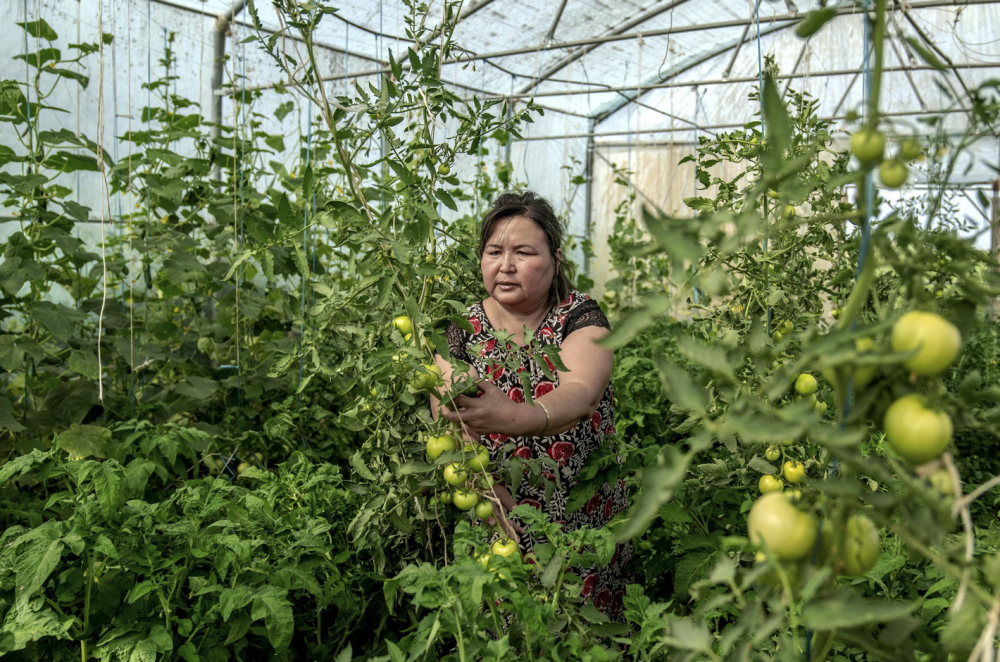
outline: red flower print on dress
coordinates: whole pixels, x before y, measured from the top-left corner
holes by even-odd
[[[599,432],[601,425],[602,421],[602,417],[600,411],[595,411],[591,419],[591,425],[592,429],[595,433]]]
[[[595,494],[587,503],[585,506],[585,511],[588,516],[592,516],[597,510],[600,505],[601,498],[600,494]]]
[[[565,466],[567,462],[575,452],[575,444],[567,441],[559,441],[551,444],[548,450],[549,456],[561,466]]]
[[[612,435],[616,434],[616,428],[613,424],[608,424],[605,428],[604,434],[607,436],[608,435]]]
[[[509,435],[495,433],[488,435],[489,439],[493,442],[494,447],[498,446],[503,443],[509,440]]]
[[[610,520],[613,516],[615,511],[614,508],[613,497],[609,496],[606,501],[604,506],[603,515],[605,520]]]
[[[596,589],[599,577],[599,573],[597,571],[586,576],[583,581],[583,586],[581,592],[581,597],[587,598],[593,594]]]
[[[554,333],[553,329],[549,326],[544,326],[539,329],[539,334],[546,337],[553,337]]]
[[[556,482],[556,478],[555,474],[550,473],[546,472],[543,472],[542,475],[543,478],[551,482]]]
[[[616,563],[619,557],[620,547],[620,545],[616,544],[614,553],[612,558],[610,562],[612,565]]]
[[[523,390],[520,388],[512,388],[508,393],[509,398],[516,403],[523,403],[525,402]]]
[[[468,318],[469,322],[473,328],[476,335],[481,334],[481,321],[477,316],[473,315]]]
[[[559,303],[559,307],[566,307],[571,306],[575,298],[574,293],[569,293],[565,299]]]
[[[555,385],[551,382],[547,381],[544,381],[537,384],[534,389],[534,398],[539,398],[555,389]]]
[[[517,505],[527,505],[531,506],[540,510],[542,509],[542,503],[536,500],[528,498],[524,498],[517,502]]]
[[[504,372],[504,367],[500,365],[496,365],[487,370],[490,380],[495,382],[503,376]]]
[[[611,597],[609,589],[605,588],[598,592],[594,599],[594,605],[600,612],[606,612]]]
[[[558,321],[560,325],[560,326],[564,326],[565,322],[568,317],[568,313],[563,313],[558,316]]]
[[[484,356],[488,353],[494,351],[496,344],[496,339],[491,339],[487,341],[480,353],[480,357]]]
[[[557,370],[555,365],[550,359],[547,355],[543,355],[543,358],[550,371],[555,374]]]
[[[533,453],[531,448],[527,446],[519,446],[513,451],[513,455],[514,455],[522,459],[528,460],[533,457]],[[491,438],[494,436],[490,434]]]
[[[620,590],[616,591],[611,601],[611,614],[617,614],[621,612],[623,608],[623,601],[624,591]]]

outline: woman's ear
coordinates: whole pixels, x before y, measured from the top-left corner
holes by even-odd
[[[560,247],[556,252],[556,258],[555,273],[558,274],[560,269],[563,258],[563,253]]]

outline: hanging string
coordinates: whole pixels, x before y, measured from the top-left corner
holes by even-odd
[[[511,73],[511,79],[510,100],[508,104],[507,115],[508,122],[512,117],[514,101],[514,89],[515,75]],[[505,149],[505,162],[510,170],[511,161],[510,156],[512,141],[508,139]],[[485,64],[484,66],[484,78],[485,76]]]
[[[304,366],[304,340],[305,318],[305,305],[307,282],[306,274],[302,274],[302,289],[300,311],[300,361],[298,383],[301,389]],[[303,168],[303,172],[307,172],[311,162],[311,125],[312,101],[310,97],[308,103],[307,122],[308,120],[306,151],[306,162]],[[305,202],[303,213],[303,245],[307,251],[309,206]],[[301,390],[297,389],[297,408],[301,408]]]
[[[146,122],[147,136],[151,135],[151,87],[151,29],[152,25],[151,16],[151,0],[147,0],[147,91]],[[144,234],[148,242],[150,231],[151,212],[150,189],[152,164],[147,157],[146,198],[146,225]],[[146,342],[148,342],[148,326],[149,294],[152,286],[150,265],[146,264],[144,269],[146,289],[143,326]]]
[[[28,149],[30,157],[29,175],[35,172],[35,156],[33,144],[32,119],[30,92],[31,88],[30,77],[30,72],[27,55],[28,51],[28,32],[26,28],[23,39],[25,56],[25,72],[26,76],[25,95],[27,112],[26,116],[27,126],[26,131],[28,138]],[[25,422],[27,411],[32,408],[31,399],[30,381],[28,378],[30,374],[30,368],[32,359],[28,357],[29,362],[25,369],[25,390],[23,398],[26,406],[22,416],[22,426]],[[24,0],[23,5],[25,26],[27,26],[29,19],[27,0]],[[31,224],[31,214],[29,210],[27,221]],[[23,219],[20,228],[24,230]]]
[[[103,332],[103,317],[105,312],[107,293],[106,240],[104,226],[104,208],[106,197],[109,216],[111,212],[110,200],[107,196],[107,178],[103,155],[103,142],[105,126],[104,121],[104,52],[103,29],[103,1],[98,5],[99,65],[99,75],[97,121],[97,161],[100,171],[101,189],[99,193],[100,199],[100,230],[102,274],[101,282],[102,286],[102,298],[98,318],[97,337],[98,385],[98,400],[103,403],[103,365],[101,355],[101,343]]]
[[[129,243],[129,268],[126,277],[128,281],[129,293],[129,341],[130,347],[129,360],[130,366],[134,366],[134,295],[132,265],[134,257],[133,248],[133,230],[132,226],[134,198],[131,179],[132,175],[132,154],[133,148],[132,121],[131,72],[131,49],[127,49],[127,65],[128,127],[129,143],[127,184],[126,185],[129,195],[128,239]],[[129,371],[130,381],[129,389],[130,395],[130,417],[135,418],[135,369],[133,368]],[[131,2],[127,2],[127,24],[131,29]],[[120,195],[125,196],[124,191]]]
[[[118,125],[117,76],[116,44],[117,46],[115,4],[112,0],[111,5],[111,31],[113,36],[112,43],[112,81],[113,129],[114,139],[112,145],[112,157],[116,165],[119,159],[118,149],[119,137]],[[121,195],[115,197],[117,212],[117,225],[119,241],[119,254],[120,258],[124,264],[123,221],[121,207]],[[125,315],[125,283],[121,282],[121,300],[122,314]]]
[[[627,165],[626,170],[631,172],[631,160],[632,156],[631,139],[631,104],[626,100],[626,120],[627,128],[626,132],[627,152]],[[627,85],[629,62],[626,60],[623,81],[623,88]],[[632,181],[630,177],[628,181]]]
[[[479,206],[480,201],[483,172],[483,154],[482,139],[480,139],[477,150],[476,192],[474,198],[474,215],[478,220],[480,211]],[[485,65],[481,69],[481,95],[485,98]],[[508,107],[512,101],[508,99]]]
[[[755,6],[755,17],[758,65],[758,93],[761,117],[763,121],[764,110],[763,105],[763,74],[762,51],[759,13],[761,0],[757,0]],[[763,262],[765,273],[765,293],[769,293],[769,265],[767,259],[767,255],[769,239],[768,196],[762,195],[762,201],[764,228],[763,255]],[[766,335],[771,336],[772,311],[771,306],[767,304],[766,313]],[[762,120],[761,125],[761,132],[762,138],[766,136],[766,125]]]
[[[240,352],[239,303],[240,280],[242,268],[238,268],[237,273],[236,304],[236,319],[237,393],[238,440],[242,437],[242,425],[241,404],[242,396]],[[246,60],[245,43],[241,44],[240,55],[241,70],[240,77],[241,90],[240,113],[240,157],[245,153],[245,144],[248,111],[246,105],[245,89],[246,75]],[[245,238],[244,229],[244,173],[243,160],[241,157],[240,162],[239,219],[240,223],[238,236],[239,246],[243,247]]]

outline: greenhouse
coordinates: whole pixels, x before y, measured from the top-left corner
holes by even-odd
[[[13,660],[333,660],[337,662],[705,660],[995,662],[1000,642],[1000,0],[570,0],[75,0],[7,0],[0,4],[0,212],[0,655]]]

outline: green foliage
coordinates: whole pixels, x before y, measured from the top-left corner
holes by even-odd
[[[762,120],[700,141],[692,160],[701,192],[686,201],[695,218],[635,213],[632,193],[618,206],[610,247],[615,271],[602,302],[613,321],[615,428],[571,486],[569,512],[582,507],[604,483],[625,480],[633,506],[604,529],[566,531],[525,505],[517,515],[546,539],[528,560],[487,554],[491,529],[447,504],[441,466],[468,458],[461,448],[425,462],[424,440],[450,430],[427,410],[424,390],[410,385],[436,350],[447,353],[442,331],[450,321],[468,327],[466,305],[481,297],[476,213],[498,190],[514,187],[510,164],[490,157],[541,110],[531,105],[512,113],[501,101],[462,100],[440,80],[441,63],[463,52],[452,39],[461,3],[445,2],[442,25],[429,28],[426,5],[408,1],[411,49],[389,55],[390,73],[333,99],[321,85],[311,35],[331,7],[274,0],[288,31],[300,37],[305,60],[282,50],[282,32],[256,38],[285,74],[276,119],[301,116],[310,124],[307,140],[263,132],[257,99],[237,77],[226,88],[237,110],[232,124],[207,125],[196,104],[169,93],[174,53],[168,49],[137,129],[122,138],[131,156],[113,162],[104,146],[65,130],[39,130],[48,75],[88,86],[83,63],[110,42],[65,45],[43,19],[23,25],[40,49],[17,56],[29,69],[29,81],[0,80],[0,121],[18,129],[19,149],[0,148],[0,191],[19,221],[0,262],[0,453],[0,651],[17,659],[144,659],[496,660],[743,659],[751,653],[779,659],[964,659],[988,634],[1000,584],[996,491],[968,502],[941,495],[926,474],[953,466],[967,493],[997,473],[1000,344],[989,307],[1000,286],[994,261],[963,238],[943,188],[963,153],[999,114],[994,84],[971,91],[972,122],[945,160],[929,149],[931,194],[881,215],[862,233],[871,179],[832,146],[831,126],[817,118],[818,101],[765,80]],[[752,545],[746,523],[761,475],[778,476],[784,460],[803,461],[807,474],[794,501],[833,531],[807,560],[780,563]],[[921,391],[955,423],[953,454],[915,471],[894,457],[881,432],[882,414],[895,397]],[[910,309],[937,311],[961,329],[964,346],[959,360],[941,377],[909,376],[887,341],[894,320]],[[635,581],[621,597],[625,622],[610,622],[585,596],[574,568],[606,563],[624,539],[635,540]],[[56,177],[73,172],[106,174],[114,214],[103,246],[86,246],[75,231],[93,215]],[[848,517],[861,511],[879,525],[878,562],[859,578],[842,576],[841,550]],[[515,494],[522,483],[545,485],[553,460],[513,458],[491,469]],[[796,397],[791,386],[801,372],[823,375],[815,400]],[[819,9],[799,24],[803,37],[822,28],[833,10]],[[459,154],[478,159],[471,178],[453,172]],[[469,484],[488,500],[490,477],[470,471]],[[729,182],[710,174],[719,162],[734,166]],[[414,331],[406,338],[391,323],[408,315]],[[932,147],[950,139],[931,119]],[[666,316],[679,309],[693,312],[685,322]],[[875,29],[877,82],[882,32]]]

